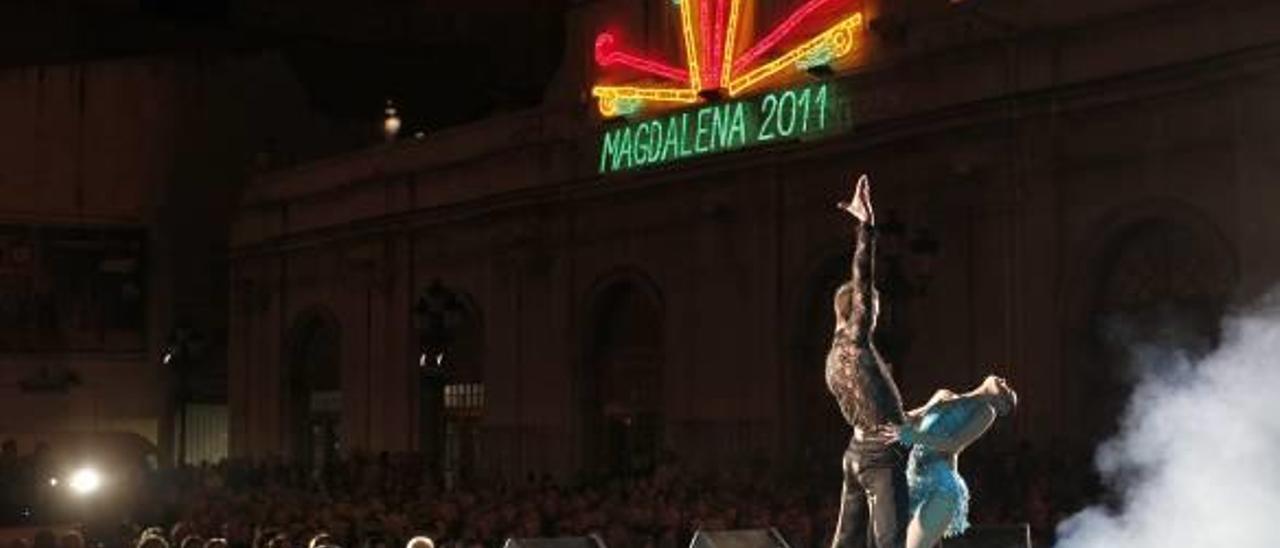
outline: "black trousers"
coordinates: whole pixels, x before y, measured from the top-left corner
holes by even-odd
[[[902,548],[905,544],[907,527],[909,520],[909,497],[905,471],[907,450],[898,446],[875,443],[863,443],[852,440],[844,455],[842,465],[844,476],[839,519],[832,543],[832,548]]]

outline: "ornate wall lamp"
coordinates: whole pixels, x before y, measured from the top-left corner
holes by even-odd
[[[445,288],[438,280],[434,280],[426,290],[418,299],[413,309],[413,316],[419,340],[418,367],[423,368],[443,368],[447,365],[449,351],[455,339],[455,331],[461,322],[464,310],[461,299],[453,292]]]

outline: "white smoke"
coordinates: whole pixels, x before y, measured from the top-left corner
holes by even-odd
[[[1136,355],[1142,374],[1117,436],[1102,446],[1096,458],[1099,469],[1107,483],[1119,492],[1121,504],[1114,508],[1092,506],[1059,524],[1057,548],[1256,548],[1280,546],[1280,308],[1272,304],[1224,322],[1222,342],[1216,350],[1197,360],[1180,353],[1140,350]]]

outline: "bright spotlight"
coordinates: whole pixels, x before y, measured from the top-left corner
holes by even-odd
[[[91,468],[81,468],[72,474],[69,484],[73,492],[81,496],[89,495],[97,491],[101,486],[102,481],[100,476],[97,471]]]
[[[49,480],[49,485],[54,487],[58,486],[59,482],[57,478],[52,476]]]

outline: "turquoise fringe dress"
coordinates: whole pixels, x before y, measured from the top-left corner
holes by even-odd
[[[934,450],[922,445],[915,445],[911,450],[907,471],[911,515],[915,516],[927,499],[938,497],[952,502],[953,514],[944,536],[948,538],[959,535],[968,529],[969,490],[963,479],[953,466],[950,454]],[[920,431],[937,436],[951,436],[966,423],[973,409],[973,402],[965,400],[954,404],[938,406],[926,413],[919,426]]]

